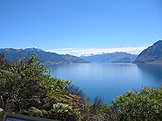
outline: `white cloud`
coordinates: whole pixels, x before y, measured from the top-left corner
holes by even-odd
[[[141,47],[130,47],[114,48],[64,48],[56,49],[48,50],[46,51],[53,52],[61,54],[69,54],[77,56],[85,55],[96,54],[106,53],[119,52],[126,52],[134,54],[138,54],[143,50],[147,48],[149,46],[145,46]]]

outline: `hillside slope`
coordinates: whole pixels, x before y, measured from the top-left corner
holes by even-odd
[[[6,49],[0,49],[0,55],[3,55],[9,62],[13,62],[17,60],[24,59],[22,58],[33,56],[31,55],[36,55],[37,60],[38,60],[42,63],[47,65],[67,63],[88,63],[88,61],[78,57],[70,55],[61,55],[56,53],[48,52],[45,51],[40,49],[34,48],[18,49],[8,48],[4,48]]]
[[[158,41],[151,46],[150,46],[146,49],[141,52],[135,60],[134,63],[140,63],[155,64],[162,64],[162,40],[160,40]]]

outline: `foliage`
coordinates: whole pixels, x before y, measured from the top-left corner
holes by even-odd
[[[0,56],[0,68],[1,70],[4,69],[8,68],[10,65],[5,58],[1,55]]]
[[[80,119],[80,113],[77,109],[73,109],[72,106],[66,105],[68,104],[56,103],[58,104],[53,104],[53,109],[50,110],[49,112],[50,112],[49,116],[51,117],[49,118],[55,118],[62,121],[76,121]]]
[[[32,106],[41,106],[41,102],[44,96],[45,96],[46,90],[40,84],[40,80],[42,80],[42,78],[47,79],[48,77],[47,71],[46,71],[44,66],[34,59],[35,58],[34,56],[26,60],[20,61],[10,66],[11,67],[6,70],[6,72],[9,72],[5,74],[7,75],[5,78],[5,89],[2,95],[1,96],[5,105],[4,109],[9,111],[10,110],[17,113],[24,109],[27,109]]]
[[[96,97],[91,105],[87,105],[83,111],[82,112],[82,121],[117,121],[117,116],[115,110],[112,108],[113,107],[107,104],[103,104],[102,102],[102,98],[100,97]]]
[[[35,56],[19,61],[13,64],[8,63],[1,55],[0,57],[0,107],[4,109],[5,111],[41,117],[61,120],[66,121],[128,121],[160,121],[162,118],[162,87],[158,89],[143,88],[138,92],[130,91],[118,97],[113,101],[112,105],[104,104],[103,105],[101,97],[97,97],[92,104],[87,104],[87,98],[83,92],[79,88],[72,85],[70,81],[67,81],[55,78],[50,78],[50,73],[45,66],[35,59]]]
[[[68,88],[68,92],[66,93],[70,94],[77,95],[81,98],[79,100],[82,102],[87,102],[88,99],[83,91],[78,87],[70,83],[69,82]]]
[[[142,88],[139,92],[129,91],[126,93],[116,98],[113,102],[113,106],[117,111],[119,115],[119,119],[121,120],[130,121],[139,121],[143,120],[152,121],[160,121],[162,118],[162,88],[158,89]]]
[[[22,111],[22,113],[27,115],[39,117],[43,117],[43,111],[42,111],[35,107],[32,107],[27,110]],[[45,112],[47,113],[46,110]],[[44,112],[44,114],[45,114],[45,113]]]
[[[10,112],[20,113],[28,115],[43,117],[46,117],[56,119],[60,119],[64,117],[64,120],[76,120],[80,118],[80,114],[78,108],[80,105],[79,101],[80,97],[74,94],[69,93],[69,89],[68,86],[70,83],[70,81],[66,81],[55,78],[51,78],[49,72],[46,67],[39,62],[40,61],[35,60],[35,56],[22,60],[19,61],[13,64],[9,64],[11,66],[5,66],[8,64],[5,60],[4,58],[0,56],[0,64],[1,68],[0,72],[0,90],[1,88],[0,97],[0,101],[1,101],[0,105],[5,111]]]

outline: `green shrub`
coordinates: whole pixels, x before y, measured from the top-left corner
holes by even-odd
[[[118,118],[121,120],[128,121],[161,121],[162,119],[162,88],[158,89],[143,88],[138,92],[130,91],[116,98],[113,102],[113,106],[116,111],[117,109],[118,114]]]
[[[41,110],[35,107],[32,107],[27,110],[23,110],[21,113],[26,115],[38,117],[42,117],[47,118],[48,116],[48,111],[44,110]]]
[[[22,112],[23,114],[33,116],[40,117],[44,116],[43,115],[42,111],[34,107],[29,108],[26,112],[26,110]]]
[[[68,104],[56,103],[58,104],[53,104],[53,109],[50,110],[49,115],[51,119],[55,119],[63,121],[76,121],[80,120],[80,112],[76,109],[72,109],[72,106],[66,105]]]

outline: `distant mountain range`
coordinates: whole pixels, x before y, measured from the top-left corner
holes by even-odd
[[[89,56],[81,56],[81,58],[85,59],[91,62],[100,63],[106,62],[117,63],[130,63],[134,61],[136,59],[137,55],[129,54],[131,53],[121,52],[116,52],[114,53],[106,53],[94,55],[93,54]]]
[[[3,48],[5,49],[0,49],[0,55],[3,55],[9,62],[13,62],[17,60],[24,59],[22,58],[33,56],[31,55],[36,55],[36,59],[40,61],[42,63],[48,65],[58,64],[69,63],[86,63],[90,62],[86,60],[78,57],[66,54],[67,55],[62,55],[55,53],[43,51],[43,50],[35,48],[18,49],[8,48]]]
[[[134,63],[139,63],[154,64],[162,64],[162,40],[160,40],[158,41],[151,46],[150,46],[146,49],[141,52],[135,60]]]
[[[88,62],[103,63],[107,62],[114,63],[136,63],[157,64],[162,64],[162,40],[159,40],[151,46],[141,52],[138,56],[128,53],[124,52],[106,53],[94,55],[95,54],[88,55],[84,55],[80,57],[73,56],[68,54],[62,55],[56,53],[48,52],[45,51],[40,49],[34,48],[19,49],[7,48],[1,48],[0,51],[0,55],[3,55],[9,62],[13,62],[17,60],[24,59],[22,58],[33,56],[31,55],[36,55],[36,59],[40,61],[42,63],[48,65],[58,64],[71,63],[90,63]]]

